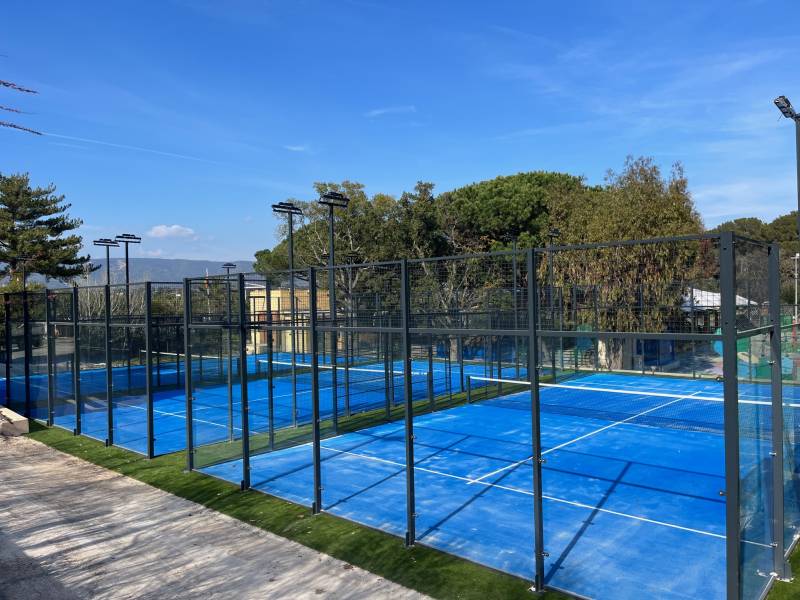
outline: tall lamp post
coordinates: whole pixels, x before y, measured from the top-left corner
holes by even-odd
[[[775,104],[785,118],[793,120],[795,124],[796,136],[796,158],[797,180],[797,198],[798,202],[797,225],[798,234],[800,237],[800,115],[794,109],[786,96],[779,96],[774,101]]]
[[[548,240],[548,282],[550,313],[550,325],[551,329],[555,329],[555,304],[554,283],[553,260],[553,250],[554,242],[561,234],[560,230],[554,227],[549,229],[547,234]],[[555,344],[551,343],[551,362],[553,382],[556,383],[556,367]],[[563,338],[559,337],[560,343],[563,343]]]
[[[328,207],[328,232],[329,242],[328,263],[329,267],[328,280],[329,284],[328,295],[329,309],[331,325],[335,327],[336,313],[335,284],[335,272],[334,268],[335,262],[334,212],[336,208],[346,209],[350,201],[348,197],[338,192],[330,191],[322,195],[317,202]],[[338,425],[337,371],[338,367],[337,353],[338,337],[335,331],[331,333],[332,397],[333,419],[334,431]]]
[[[303,215],[302,210],[298,206],[291,202],[281,202],[272,205],[272,209],[275,214],[286,215],[288,223],[288,258],[289,262],[290,318],[291,362],[292,392],[292,424],[296,426],[297,404],[296,348],[296,330],[295,326],[296,320],[295,293],[294,252],[294,242],[293,237],[294,217]],[[316,352],[317,348],[313,348],[311,352]]]
[[[124,244],[125,248],[125,278],[126,290],[130,283],[129,258],[129,244],[137,244],[141,243],[141,237],[127,233],[116,235],[115,241],[119,244]]]
[[[232,355],[232,323],[231,314],[232,306],[230,276],[232,270],[236,268],[236,264],[229,262],[221,264],[221,268],[225,270],[226,274],[226,284],[227,306],[226,310],[227,332],[227,377],[228,399],[228,410],[229,438],[233,439],[234,424],[233,421],[233,387],[232,370],[233,366]],[[241,362],[244,357],[240,357],[240,369],[244,368]]]
[[[130,323],[131,319],[130,296],[130,280],[129,257],[129,244],[141,244],[141,237],[128,233],[124,233],[114,237],[118,244],[124,244],[125,250],[124,256],[125,262],[125,289],[126,311],[126,322]],[[125,327],[126,346],[128,350],[127,363],[128,379],[130,384],[131,374],[131,338],[130,329]]]
[[[119,246],[118,242],[112,239],[108,238],[101,238],[93,241],[93,246],[105,247],[106,251],[106,285],[110,285],[110,248]]]

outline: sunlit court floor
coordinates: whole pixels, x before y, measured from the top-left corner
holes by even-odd
[[[633,392],[628,418],[599,418],[591,411],[542,411],[544,552],[547,585],[589,597],[637,597],[642,590],[655,597],[723,598],[725,587],[725,514],[724,443],[720,431],[692,427],[698,421],[722,422],[721,402],[708,406],[691,396],[722,398],[721,382],[649,375],[594,374],[569,381],[569,385]],[[533,478],[529,394],[525,392],[414,417],[416,541],[525,578],[534,577]],[[406,456],[402,420],[322,440],[322,492],[323,510],[403,537],[406,532]],[[304,444],[251,457],[251,484],[256,489],[308,506],[313,502],[312,446]],[[227,385],[214,384],[195,388],[193,432],[196,447],[241,438],[241,387],[234,382],[230,403]],[[179,386],[154,393],[155,454],[185,449],[187,424],[185,394]],[[114,443],[139,452],[147,451],[146,402],[143,395],[114,394]],[[275,378],[273,426],[277,430],[291,429],[293,422],[307,425],[311,416],[310,374],[298,376],[297,399],[293,408],[290,377]],[[762,469],[771,449],[767,439],[744,436],[740,444],[742,479]],[[257,379],[249,383],[251,436],[268,430],[267,380]],[[487,376],[484,367],[467,365],[463,374],[438,362],[434,366],[434,393],[459,392],[465,375]],[[104,440],[109,420],[105,401],[84,402],[82,433]],[[379,385],[353,386],[352,410],[379,410],[386,402],[382,379]],[[743,547],[747,561],[769,572],[770,540],[755,529]],[[241,459],[203,467],[202,471],[238,484],[242,480]],[[740,403],[770,401],[768,385],[739,384]],[[426,398],[425,361],[412,362],[414,399]],[[659,427],[637,415],[673,417],[677,409],[687,428]],[[55,424],[74,429],[74,405],[56,404]],[[323,419],[331,415],[333,395],[323,382],[319,405]],[[667,395],[637,409],[635,394],[642,391]],[[560,390],[543,388],[542,403],[558,405]],[[115,370],[119,390],[128,374]],[[794,387],[785,386],[785,399],[797,394]],[[402,388],[396,389],[393,404],[402,402]],[[395,373],[402,373],[402,363],[394,363]]]
[[[197,385],[194,390],[193,415],[193,433],[195,445],[203,445],[241,436],[241,387],[238,376],[233,376],[230,402],[227,385],[218,382]],[[144,372],[142,367],[134,367],[131,377],[124,367],[113,369],[114,387],[112,424],[114,444],[141,453],[147,453],[146,399],[143,382]],[[175,385],[154,391],[153,429],[155,455],[183,450],[186,446],[186,400],[183,386],[176,380]],[[310,422],[311,416],[311,377],[307,366],[302,359],[297,363],[306,368],[297,375],[296,402],[292,401],[294,394],[290,377],[284,375],[275,379],[273,387],[273,429],[279,429]],[[107,439],[108,413],[105,398],[105,369],[81,372],[82,395],[86,394],[81,415],[81,433],[103,441]],[[350,368],[352,378],[350,410],[355,413],[384,407],[386,403],[384,378],[378,374],[383,365]],[[269,417],[267,385],[262,364],[262,377],[252,379],[248,384],[250,433],[266,433],[269,428]],[[437,360],[433,368],[433,391],[435,395],[460,392],[466,375],[493,375],[482,365],[465,365],[463,377],[457,366],[449,367]],[[55,377],[55,398],[54,424],[73,431],[77,426],[72,390],[72,378],[62,373]],[[415,399],[427,397],[427,361],[412,361],[414,383],[412,387]],[[331,378],[330,371],[321,370],[320,412],[324,419],[332,415],[333,395],[328,385]],[[394,388],[390,406],[402,404],[402,362],[393,363],[394,373]],[[339,415],[347,415],[347,407],[343,399],[344,371],[340,366],[337,404]],[[40,391],[36,396],[46,398],[46,378],[31,377],[31,387]],[[167,365],[160,370],[163,381],[170,381],[181,374]],[[42,405],[36,418],[46,419],[46,407]],[[359,383],[358,378],[365,375],[371,380]],[[513,366],[507,375],[514,376],[518,372]],[[278,356],[285,366],[289,356]],[[249,371],[254,371],[254,364],[249,364]]]
[[[549,586],[592,598],[725,598],[725,516],[724,439],[719,432],[637,424],[635,404],[631,405],[631,418],[612,421],[587,415],[543,411],[541,421],[543,452],[543,515],[546,582]],[[521,409],[527,392],[414,417],[416,541],[528,579],[534,575],[533,479],[530,412]],[[401,536],[406,533],[406,461],[403,422],[393,422],[322,440],[322,497],[324,511]],[[720,382],[658,377],[597,374],[572,382],[582,386],[675,394],[677,398],[658,398],[655,406],[641,410],[651,418],[685,409],[687,420],[699,419],[698,410],[707,411],[706,419],[721,420],[721,403],[698,409],[692,396],[723,397]],[[306,444],[250,457],[252,487],[307,506],[313,499],[312,447]],[[757,437],[743,437],[740,446],[742,479],[751,476],[769,457],[770,443]],[[761,560],[769,570],[771,547],[754,529],[753,538],[744,540],[743,551],[754,572]],[[203,472],[237,483],[242,479],[240,459],[201,468]],[[762,385],[740,384],[740,400],[764,400]],[[542,389],[542,401],[558,403],[558,389]]]

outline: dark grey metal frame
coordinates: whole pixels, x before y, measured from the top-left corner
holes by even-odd
[[[540,325],[536,276],[527,276],[527,321],[522,328],[442,327],[413,327],[410,302],[409,265],[420,263],[421,259],[328,267],[332,269],[400,265],[400,324],[380,321],[370,326],[349,321],[337,322],[331,307],[331,322],[320,321],[317,292],[319,268],[308,269],[310,311],[307,324],[299,322],[293,292],[290,304],[291,317],[288,324],[272,322],[271,285],[265,286],[267,322],[255,324],[248,319],[245,274],[238,274],[238,322],[234,323],[229,310],[228,322],[215,325],[239,330],[240,380],[242,395],[242,489],[250,488],[249,449],[249,399],[247,393],[247,333],[253,328],[266,332],[268,341],[268,377],[272,377],[272,335],[276,331],[308,332],[311,338],[312,398],[312,436],[314,483],[312,512],[323,512],[323,497],[321,465],[321,424],[319,400],[319,351],[320,333],[335,336],[363,332],[399,336],[404,369],[406,473],[406,545],[416,544],[414,465],[414,408],[411,367],[411,336],[503,336],[528,339],[528,371],[531,382],[531,407],[532,455],[534,459],[534,586],[536,590],[544,589],[544,565],[546,554],[542,507],[542,459],[539,386],[539,341],[548,338],[591,338],[595,341],[608,338],[701,341],[721,341],[723,346],[727,556],[726,578],[729,599],[737,599],[741,596],[740,565],[741,542],[740,536],[738,384],[736,340],[754,335],[769,334],[772,361],[773,501],[774,573],[777,578],[788,576],[783,538],[782,403],[780,359],[779,248],[774,243],[768,249],[770,324],[738,332],[736,324],[736,242],[759,243],[727,233],[611,243],[558,246],[526,250],[525,257],[528,274],[536,272],[537,257],[560,251],[700,240],[716,240],[719,245],[721,312],[721,334],[697,333],[692,323],[692,332],[664,333],[629,331],[571,331],[543,329]],[[187,468],[193,467],[191,328],[204,326],[192,323],[191,280],[186,280],[183,287],[184,309],[184,348],[187,358],[185,367]],[[147,284],[146,330],[149,457],[153,455],[153,424],[152,387],[149,374],[152,370],[151,287]],[[111,315],[109,286],[104,286],[105,308],[109,445],[113,443],[112,389],[109,328]],[[80,321],[77,288],[73,293],[73,316],[67,323],[75,327],[75,354],[80,357]],[[23,291],[26,353],[26,381],[29,377],[30,335],[27,294]],[[76,413],[76,433],[80,433],[80,371],[76,361],[75,379]],[[518,253],[496,252],[479,255],[425,259],[433,261],[463,258],[507,256],[517,263]],[[274,443],[274,424],[272,420],[273,391],[270,383],[268,398],[270,405],[270,448]],[[10,337],[9,314],[6,310],[6,337]],[[290,287],[294,287],[296,271],[289,273]],[[26,385],[26,403],[30,410],[30,392]],[[296,405],[293,398],[292,418],[296,418]],[[48,309],[48,334],[52,323]],[[48,365],[53,362],[48,352]]]
[[[82,412],[80,353],[81,349],[81,326],[92,325],[104,327],[104,333],[106,422],[106,446],[114,445],[113,382],[113,367],[110,331],[112,327],[124,327],[127,333],[132,326],[144,329],[145,357],[145,376],[147,448],[144,454],[149,458],[155,457],[154,405],[153,373],[154,369],[153,356],[155,349],[153,345],[152,283],[147,281],[144,285],[144,324],[133,324],[126,308],[127,318],[121,323],[112,323],[110,286],[90,286],[86,288],[74,287],[70,290],[43,290],[45,301],[45,312],[44,321],[47,355],[47,418],[40,421],[49,426],[58,426],[55,420],[56,384],[54,328],[60,325],[69,326],[73,331],[72,391],[75,403],[75,426],[72,432],[75,436],[82,434]],[[25,352],[24,383],[27,416],[31,416],[31,387],[30,378],[31,340],[29,303],[32,292],[26,291],[19,293],[23,302],[23,327]],[[93,289],[102,293],[104,316],[98,319],[82,319],[80,311],[80,289]],[[55,315],[53,309],[54,294],[71,294],[71,310],[69,315]],[[6,396],[8,402],[11,398],[11,371],[10,362],[6,365],[7,389]],[[11,332],[9,311],[6,309],[6,342],[10,349]],[[6,306],[10,305],[10,293],[4,293],[3,298]],[[126,296],[129,291],[126,285]]]

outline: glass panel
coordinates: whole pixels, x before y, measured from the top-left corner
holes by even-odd
[[[311,305],[305,274],[294,273],[294,319],[291,312],[289,273],[276,276],[268,282],[262,278],[257,285],[265,289],[259,296],[251,293],[248,302],[250,324],[265,323],[266,327],[251,342],[248,369],[255,376],[248,379],[251,433],[251,485],[256,489],[308,506],[313,504],[312,401],[311,338],[308,327]],[[331,426],[331,397],[320,393],[320,413],[324,420],[320,430],[324,432]],[[318,350],[320,362],[322,358],[323,343],[320,339]],[[269,302],[265,294],[266,283],[270,283]]]
[[[145,332],[142,326],[124,326],[112,325],[111,330],[111,341],[113,392],[112,398],[113,412],[114,444],[144,454],[148,452],[147,425],[147,407],[145,349]]]
[[[46,328],[46,297],[44,292],[28,292],[28,299],[30,362],[29,381],[30,389],[31,417],[43,422],[48,421],[48,391],[49,387],[48,370],[48,340]]]
[[[52,365],[53,424],[71,431],[75,431],[77,427],[77,404],[74,391],[74,370],[76,365],[75,346],[75,334],[73,306],[73,289],[62,289],[50,291],[50,330],[49,335],[53,360]]]
[[[754,371],[748,361],[747,351],[739,351],[738,356],[740,367],[739,373],[740,487],[740,500],[742,588],[744,598],[758,598],[770,581],[770,574],[773,570],[773,542],[772,519],[773,485],[771,382],[769,369],[758,370],[759,377],[753,377]],[[746,338],[748,351],[753,351],[759,356],[769,356],[769,335],[764,334]]]
[[[8,381],[7,381],[10,356],[10,350],[7,339],[6,316],[9,310],[4,300],[0,305],[0,405],[6,406],[8,402]]]
[[[10,357],[11,361],[9,386],[10,390],[10,397],[9,408],[20,415],[25,415],[27,404],[26,398],[27,390],[27,382],[25,370],[26,340],[24,321],[24,306],[22,294],[9,294],[10,342]]]
[[[108,409],[105,338],[105,325],[82,323],[79,325],[80,349],[80,389],[81,433],[88,436],[104,441],[108,438]]]
[[[183,310],[183,285],[175,283],[152,283],[151,312],[152,380],[154,403],[154,453],[158,455],[185,449],[186,443],[185,350],[184,345]],[[203,363],[198,356],[198,367]]]
[[[787,551],[791,548],[798,538],[800,531],[800,465],[797,460],[800,455],[800,388],[800,349],[798,325],[794,317],[793,305],[786,316],[782,318],[781,335],[782,356],[781,361],[784,426],[783,430],[784,472],[784,545]]]
[[[400,272],[398,264],[350,267],[320,270],[317,277],[320,326],[336,327],[336,332],[325,331],[319,338],[329,358],[332,346],[337,348],[337,363],[335,367],[329,359],[319,372],[320,404],[324,411],[321,432],[323,507],[326,511],[401,536],[406,534],[406,466],[404,424],[405,391],[401,341],[398,327]],[[414,374],[419,385],[410,390],[428,403],[428,354],[419,354],[419,371]],[[355,338],[346,327],[395,328],[390,331],[375,331]],[[331,272],[336,284],[336,314],[331,314],[328,302]],[[331,421],[334,393],[337,399],[339,428],[337,436]]]
[[[53,412],[54,424],[72,431],[77,427],[76,414],[77,409],[74,392],[74,370],[75,364],[74,341],[74,325],[54,323],[51,328],[53,355]]]

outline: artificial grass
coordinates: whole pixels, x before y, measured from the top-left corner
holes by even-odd
[[[795,600],[800,599],[800,552],[796,548],[790,557],[791,572],[795,576],[792,580],[787,582],[779,581],[775,582],[774,586],[767,597],[767,600]]]
[[[185,472],[185,453],[181,452],[149,459],[118,447],[106,447],[100,442],[56,428],[48,428],[32,421],[30,437],[58,450],[130,477],[322,552],[435,598],[482,600],[486,598],[531,599],[530,583],[436,550],[419,546],[407,549],[399,538],[324,513],[313,516],[309,509],[256,491],[240,491],[238,486],[195,472]],[[552,591],[536,597],[548,600],[565,599],[564,595]]]

